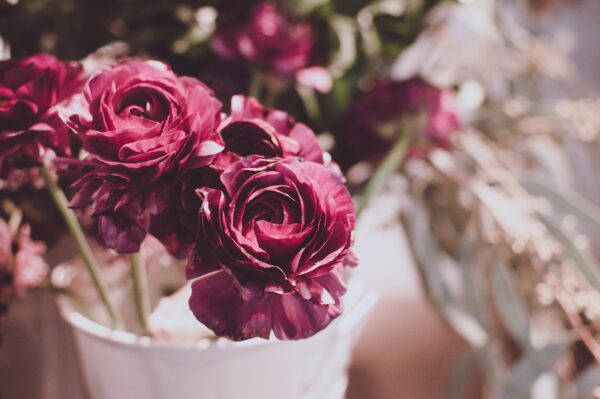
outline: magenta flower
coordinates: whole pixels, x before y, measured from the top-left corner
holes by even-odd
[[[202,188],[221,188],[219,174],[232,164],[249,155],[256,155],[266,158],[275,158],[298,157],[303,160],[323,164],[340,174],[339,168],[321,148],[313,131],[304,124],[295,122],[285,111],[264,108],[257,100],[236,94],[231,101],[231,114],[222,123],[219,129],[224,145],[224,151],[218,154],[210,166],[187,171],[181,175],[172,193],[167,211],[152,220],[151,231],[178,257],[185,258],[195,239],[198,225],[198,214],[201,203],[196,191]]]
[[[228,60],[239,58],[245,59],[255,66],[267,72],[286,77],[291,77],[319,91],[329,91],[331,87],[331,76],[325,68],[317,65],[315,50],[316,35],[310,23],[306,21],[299,21],[292,18],[282,9],[269,2],[265,2],[254,5],[247,14],[244,14],[236,4],[236,10],[224,10],[222,20],[212,44],[213,51],[222,58]]]
[[[231,105],[231,114],[222,124],[220,131],[226,149],[220,156],[219,163],[228,164],[249,155],[257,155],[267,158],[295,156],[304,160],[324,164],[330,162],[330,157],[322,150],[314,133],[309,127],[292,119],[286,112],[273,109],[265,109],[256,99],[237,95],[232,98]]]
[[[66,100],[80,89],[84,82],[85,77],[81,66],[74,62],[61,62],[52,55],[41,54],[20,60],[15,59],[0,61],[0,177],[5,178],[15,169],[37,167],[48,150],[61,156],[70,155],[70,143],[68,129],[57,115],[56,105]]]
[[[339,143],[342,148],[340,152],[347,158],[347,162],[353,163],[359,160],[383,156],[400,133],[402,118],[416,118],[420,113],[424,113],[425,123],[423,130],[417,138],[422,150],[426,147],[434,147],[449,148],[451,137],[459,127],[458,111],[453,92],[433,86],[419,79],[397,82],[385,82],[377,84],[374,89],[360,97],[350,105],[343,118],[342,125],[343,141]]]
[[[221,175],[223,190],[205,189],[201,191],[204,197],[196,242],[188,263],[188,278],[193,279],[190,307],[196,318],[210,328],[218,335],[237,340],[259,337],[268,338],[272,330],[279,339],[301,339],[313,335],[324,328],[342,312],[342,297],[345,292],[342,276],[349,254],[355,220],[353,203],[341,177],[327,168],[314,162],[300,162],[297,158],[267,159],[251,156],[234,164]]]
[[[177,176],[184,170],[205,166],[222,148],[217,131],[220,120],[220,103],[206,86],[193,78],[177,77],[166,65],[156,62],[129,61],[101,71],[90,79],[83,93],[69,111],[68,122],[82,142],[82,146],[88,155],[81,161],[63,160],[63,165],[70,165],[71,172],[78,171],[80,177],[73,186],[77,193],[71,202],[73,208],[91,207],[92,215],[98,218],[100,232],[107,245],[122,253],[136,252],[150,227],[151,219],[165,211]]]

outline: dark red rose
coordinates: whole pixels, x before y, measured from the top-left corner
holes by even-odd
[[[342,296],[345,292],[342,275],[349,254],[355,220],[354,205],[341,177],[327,168],[314,162],[300,162],[297,158],[267,159],[251,156],[234,164],[221,175],[223,190],[205,189],[201,191],[204,198],[200,215],[200,225],[196,242],[188,263],[188,278],[194,279],[190,307],[196,318],[218,334],[237,341],[257,337],[268,338],[272,330],[279,339],[301,339],[313,335],[324,328],[342,312]]]
[[[217,131],[220,120],[220,103],[206,86],[194,78],[178,77],[165,65],[157,62],[128,61],[101,71],[90,79],[77,105],[72,108],[68,122],[82,142],[82,147],[88,154],[84,160],[66,162],[71,169],[78,169],[81,176],[74,184],[76,194],[70,205],[75,208],[91,206],[93,216],[98,217],[101,234],[107,245],[122,253],[135,252],[148,231],[153,217],[165,211],[176,179],[183,170],[205,166],[222,148]]]
[[[449,148],[451,135],[459,128],[458,111],[453,92],[433,86],[419,79],[397,82],[383,82],[376,85],[374,89],[358,98],[345,112],[341,126],[341,139],[339,143],[340,158],[344,158],[345,163],[353,163],[364,159],[383,156],[401,132],[403,119],[410,118],[418,118],[420,114],[424,112],[424,125],[421,132],[412,132],[420,134],[417,140],[425,144],[418,147],[422,150],[426,147],[433,147]]]
[[[274,4],[270,3],[261,3],[256,5],[249,11],[249,15],[239,15],[239,13],[232,17],[225,16],[212,43],[213,50],[224,59],[230,59],[241,57],[262,68],[281,75],[292,76],[298,71],[310,65],[315,38],[311,25],[307,22],[293,20]]]
[[[66,100],[80,89],[83,85],[85,78],[81,65],[74,62],[61,62],[52,55],[40,54],[25,59],[0,61],[0,176],[6,178],[10,172],[16,168],[30,168],[38,165],[47,151],[51,150],[60,155],[70,155],[70,143],[68,129],[57,115],[56,105]]]

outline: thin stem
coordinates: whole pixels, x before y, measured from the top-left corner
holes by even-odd
[[[148,322],[148,315],[150,311],[150,304],[147,277],[146,272],[139,252],[130,255],[131,271],[131,275],[133,283],[134,297],[138,319],[142,328],[143,334],[149,337],[151,334]]]
[[[257,71],[253,71],[251,74],[251,78],[248,90],[248,96],[260,100],[260,96],[262,87],[262,75],[261,73]]]
[[[407,154],[412,137],[412,135],[407,132],[403,132],[399,137],[393,146],[379,165],[368,182],[360,198],[357,208],[357,217],[358,219],[374,195],[382,188],[386,181],[393,172],[398,169],[403,162]]]
[[[322,120],[322,115],[320,109],[319,103],[314,89],[299,84],[296,86],[296,90],[304,106],[306,112],[310,120],[314,122]]]
[[[106,287],[101,277],[96,259],[74,212],[68,206],[68,200],[52,174],[44,165],[39,168],[42,176],[45,181],[47,189],[51,197],[62,216],[77,246],[81,256],[88,270],[102,302],[109,316],[113,328],[117,329],[121,329],[125,326],[119,315],[115,310],[109,299]]]

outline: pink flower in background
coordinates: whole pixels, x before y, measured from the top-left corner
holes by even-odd
[[[352,240],[355,216],[353,203],[341,177],[322,165],[312,162],[300,162],[297,158],[275,159],[262,159],[256,156],[250,156],[234,164],[221,175],[223,190],[211,189],[201,190],[204,198],[200,216],[200,225],[194,249],[188,263],[188,278],[193,279],[190,307],[196,318],[210,328],[218,335],[237,340],[259,337],[268,338],[272,330],[279,339],[301,339],[313,335],[324,328],[342,312],[341,297],[345,292],[342,276],[347,257],[354,260],[349,251]]]
[[[240,57],[268,72],[287,77],[295,78],[301,83],[314,88],[319,91],[329,91],[331,87],[331,76],[325,68],[315,65],[315,50],[316,34],[310,23],[306,21],[298,21],[293,19],[282,9],[271,3],[265,2],[254,5],[249,11],[249,15],[245,15],[239,10],[224,10],[225,15],[212,44],[213,51],[222,58],[230,60]]]
[[[222,148],[217,130],[220,120],[221,104],[207,87],[196,79],[176,76],[165,64],[154,62],[128,61],[101,71],[90,79],[83,93],[65,113],[68,122],[82,142],[82,147],[88,154],[84,161],[62,160],[62,165],[78,172],[79,178],[73,186],[77,193],[71,202],[73,208],[91,207],[93,216],[98,217],[101,234],[107,245],[122,253],[136,252],[150,227],[151,218],[165,211],[177,176],[184,170],[205,166]]]
[[[16,251],[14,255],[13,274],[15,293],[20,296],[24,295],[31,288],[40,285],[45,279],[49,272],[49,268],[43,257],[47,247],[41,242],[31,240],[31,230],[29,225],[23,225],[17,234],[16,241]]]
[[[46,278],[50,269],[43,258],[46,248],[43,243],[31,240],[31,230],[29,225],[21,225],[16,231],[11,229],[7,223],[0,218],[0,274],[6,278],[6,281],[1,282],[2,290],[6,289],[7,284],[11,285],[12,292],[19,296],[25,295],[28,290],[41,284]]]
[[[434,147],[449,148],[451,144],[451,137],[460,126],[459,122],[457,105],[452,91],[433,86],[419,79],[397,82],[383,82],[376,85],[374,89],[360,97],[351,104],[345,113],[341,124],[344,140],[340,144],[340,157],[346,157],[345,162],[350,164],[374,156],[378,157],[383,156],[401,132],[403,118],[418,118],[422,113],[424,118],[424,125],[421,132],[411,132],[422,134],[415,139],[425,145],[419,145],[420,151],[425,151],[425,147]]]
[[[70,155],[70,142],[68,129],[57,115],[55,106],[66,100],[82,87],[85,79],[82,67],[76,62],[63,62],[51,55],[39,54],[20,60],[11,59],[0,62],[0,176],[6,178],[14,168],[30,168],[38,165],[47,151],[51,150],[59,155]]]

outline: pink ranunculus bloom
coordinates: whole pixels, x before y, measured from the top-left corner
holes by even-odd
[[[323,164],[329,161],[329,157],[324,152],[320,146],[315,134],[309,127],[292,119],[286,112],[274,109],[266,109],[254,98],[237,95],[232,98],[230,116],[223,121],[220,130],[225,146],[225,150],[220,156],[220,162],[234,161],[250,155],[257,155],[267,158],[295,156],[304,160]]]
[[[63,62],[49,54],[39,54],[21,60],[13,59],[0,61],[0,177],[6,178],[12,170],[37,166],[49,150],[61,156],[70,156],[70,139],[68,129],[58,116],[56,110],[56,105],[66,100],[80,89],[84,84],[85,76],[81,65],[75,62]]]
[[[297,157],[303,160],[322,164],[339,173],[339,168],[321,148],[313,131],[304,124],[295,122],[285,111],[264,108],[257,100],[237,94],[231,101],[231,114],[223,120],[219,129],[224,145],[224,151],[217,155],[210,166],[187,171],[181,175],[171,195],[168,210],[152,220],[151,229],[172,251],[177,257],[185,258],[195,239],[198,222],[197,217],[201,203],[196,191],[202,187],[221,188],[219,174],[233,163],[249,155],[255,155],[266,158],[274,158]]]
[[[340,142],[341,150],[345,163],[353,163],[360,160],[383,156],[401,132],[399,130],[402,118],[415,118],[421,113],[425,114],[425,126],[421,132],[411,132],[421,134],[416,139],[419,143],[420,152],[432,147],[450,148],[451,138],[460,126],[458,115],[458,108],[453,91],[434,86],[420,79],[413,79],[408,81],[385,82],[379,83],[369,92],[361,96],[350,105],[345,114],[341,123],[344,135],[344,141]]]
[[[122,253],[136,252],[149,229],[153,218],[166,210],[174,182],[181,171],[206,165],[222,148],[217,130],[220,120],[221,104],[204,84],[194,78],[178,77],[164,64],[153,61],[146,62],[131,60],[100,71],[90,79],[83,93],[64,114],[70,126],[80,139],[87,156],[81,161],[63,160],[62,165],[79,174],[79,178],[73,185],[76,193],[70,205],[74,208],[91,207],[92,215],[97,217],[101,234],[107,245]]]
[[[241,57],[258,66],[276,74],[287,76],[292,76],[298,71],[310,65],[312,61],[315,39],[315,35],[309,22],[292,20],[282,9],[271,3],[263,2],[252,7],[248,15],[239,15],[222,23],[212,43],[212,47],[216,54],[226,59]]]
[[[269,338],[271,330],[278,339],[302,339],[313,335],[324,328],[341,313],[345,287],[342,280],[343,271],[354,259],[350,252],[355,221],[354,205],[341,177],[322,165],[312,162],[302,162],[296,158],[265,159],[252,155],[235,163],[221,175],[223,190],[205,189],[201,191],[204,199],[200,215],[200,225],[195,245],[188,262],[188,278],[193,279],[190,307],[196,318],[219,335],[235,340],[243,340],[255,337]]]

